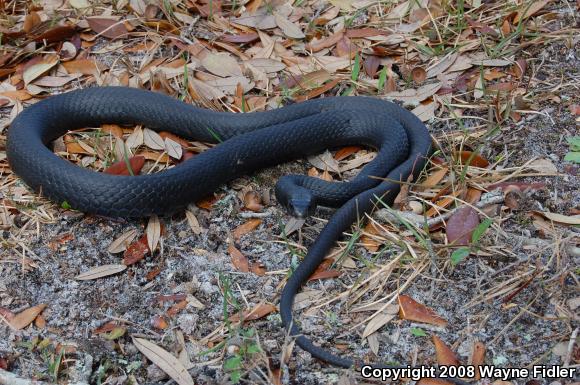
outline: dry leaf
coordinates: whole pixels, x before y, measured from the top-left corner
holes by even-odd
[[[550,220],[558,223],[577,226],[578,225],[580,225],[580,215],[568,216],[556,213],[536,211],[533,211],[533,212],[546,218]]]
[[[149,341],[141,338],[132,338],[132,340],[137,349],[168,375],[179,385],[194,385],[194,382],[191,376],[183,365],[178,359],[168,352],[160,347]]]
[[[198,235],[202,233],[202,228],[193,212],[186,210],[186,212],[185,212],[188,223],[194,234]]]
[[[123,257],[123,264],[128,266],[133,264],[139,261],[144,258],[149,251],[147,237],[147,235],[143,235],[139,240],[132,243],[125,251]]]
[[[145,145],[151,149],[156,150],[165,150],[165,142],[158,133],[148,128],[143,128],[143,140]]]
[[[556,173],[558,172],[557,168],[551,160],[547,159],[538,159],[529,163],[527,166],[528,167],[532,169],[541,173]]]
[[[151,326],[159,330],[165,330],[169,326],[167,322],[164,317],[160,315],[155,315],[151,320]]]
[[[161,235],[161,224],[159,219],[157,215],[154,215],[150,217],[146,230],[147,241],[148,247],[151,252],[155,251],[158,245]]]
[[[94,60],[88,59],[78,59],[80,60],[75,60],[64,62],[62,64],[69,74],[75,74],[79,73],[85,75],[90,75],[97,76],[99,73],[99,68],[97,64]]]
[[[114,254],[119,253],[125,251],[127,247],[134,239],[137,235],[137,229],[132,229],[123,233],[110,244],[107,250],[110,253]]]
[[[347,146],[349,147],[344,147],[339,150],[335,153],[334,158],[335,160],[340,161],[345,159],[351,155],[356,153],[361,150],[361,147],[357,146]]]
[[[489,165],[489,161],[484,158],[480,155],[476,153],[469,151],[460,151],[454,154],[456,158],[459,157],[463,164],[475,167],[483,168],[487,168]]]
[[[126,160],[124,159],[114,163],[102,172],[113,175],[127,175],[125,176],[134,175],[139,175],[141,170],[145,163],[145,156],[136,156],[130,157]],[[131,170],[128,169],[130,165]]]
[[[431,103],[423,104],[419,104],[419,106],[413,109],[411,112],[417,116],[422,122],[426,122],[434,118],[435,116],[435,112],[438,106],[438,103],[434,102],[429,102]]]
[[[535,0],[530,2],[525,2],[520,5],[520,9],[517,13],[513,20],[513,24],[516,25],[522,20],[534,15],[546,6],[551,0]]]
[[[340,173],[340,168],[338,162],[334,158],[331,153],[327,150],[321,155],[310,156],[306,159],[315,167],[323,171],[327,170],[336,173]]]
[[[230,255],[233,266],[239,271],[244,272],[250,272],[249,261],[245,255],[240,251],[231,243],[228,248],[228,252]]]
[[[407,295],[400,295],[398,299],[400,307],[399,316],[403,319],[431,324],[439,326],[447,326],[447,321],[442,318],[431,309],[422,304],[419,303]]]
[[[224,77],[237,76],[242,76],[242,72],[237,60],[227,53],[221,53],[217,54],[209,53],[202,59],[201,63],[208,71],[218,76]]]
[[[471,237],[473,232],[480,222],[478,212],[470,206],[463,206],[454,212],[452,216],[448,220],[446,226],[446,233],[449,244],[456,246],[462,246],[469,245],[471,241]]]
[[[285,64],[279,61],[271,59],[261,58],[256,58],[244,62],[244,64],[248,64],[266,73],[276,73],[286,68]]]
[[[35,320],[36,317],[46,308],[47,304],[41,304],[29,308],[15,315],[9,322],[12,327],[17,330],[20,330],[26,327]]]
[[[80,274],[75,277],[76,280],[91,280],[100,278],[119,273],[125,270],[127,266],[123,264],[109,264],[107,265],[97,266],[90,269]]]
[[[456,366],[460,364],[460,363],[455,354],[438,336],[432,334],[432,339],[435,347],[437,362],[439,365]]]
[[[233,231],[233,235],[236,240],[238,240],[244,235],[252,231],[259,226],[262,222],[262,220],[258,218],[254,218],[249,220],[243,224],[239,226]]]
[[[448,170],[448,167],[443,167],[438,169],[427,177],[424,182],[420,184],[421,187],[426,189],[435,187],[438,184],[444,179],[447,174]]]
[[[276,306],[266,303],[260,303],[250,310],[245,310],[243,313],[242,318],[244,321],[250,321],[262,318],[275,311],[276,311]],[[240,314],[233,314],[229,319],[234,322],[240,321]]]
[[[114,39],[125,36],[129,33],[123,21],[115,18],[101,17],[88,17],[86,19],[91,29],[98,33],[100,35],[112,39]]]
[[[482,377],[479,370],[479,366],[484,365],[485,359],[485,351],[486,349],[484,344],[480,341],[476,341],[473,346],[473,349],[471,359],[471,364],[476,367],[475,379],[478,380]]]
[[[74,8],[79,9],[88,8],[90,5],[91,4],[87,1],[89,0],[69,0],[69,4]]]
[[[45,57],[38,61],[33,59],[31,64],[25,66],[22,77],[26,85],[30,83],[58,64],[59,60],[56,55],[50,55]]]
[[[258,212],[262,211],[264,207],[261,202],[261,198],[259,194],[254,191],[248,191],[244,196],[244,207],[249,210],[256,212]]]
[[[387,98],[402,101],[406,105],[418,105],[422,101],[434,95],[442,86],[442,82],[435,82],[437,83],[428,84],[417,89],[407,89],[403,91],[399,92],[390,92],[385,95]]]
[[[183,152],[182,146],[180,144],[169,138],[165,138],[165,150],[169,156],[177,160],[181,159]]]
[[[399,306],[395,304],[391,304],[384,310],[375,315],[368,323],[365,328],[362,335],[363,339],[374,333],[393,319],[394,319],[397,314],[399,310]]]
[[[144,136],[143,129],[140,127],[136,127],[133,132],[129,136],[126,141],[126,144],[129,149],[134,149],[140,146],[144,143]]]
[[[274,11],[274,16],[276,24],[283,32],[287,36],[294,39],[300,39],[305,38],[305,36],[301,29],[295,24],[291,22],[285,17]]]

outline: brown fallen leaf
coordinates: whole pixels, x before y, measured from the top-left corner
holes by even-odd
[[[42,313],[35,318],[34,324],[36,328],[40,329],[44,329],[46,326],[46,321]]]
[[[20,330],[26,327],[34,321],[35,319],[47,306],[46,304],[40,304],[29,308],[15,315],[9,322],[12,328],[17,329],[15,330]]]
[[[431,173],[429,175],[420,185],[421,188],[425,188],[426,189],[435,187],[438,183],[440,183],[447,174],[448,170],[448,167],[442,167]]]
[[[255,274],[259,276],[263,276],[265,275],[267,271],[265,267],[262,263],[252,263],[250,266],[250,271]]]
[[[36,79],[48,71],[59,63],[59,58],[55,55],[49,55],[45,57],[38,57],[34,58],[27,63],[24,67],[22,78],[25,84],[29,84]]]
[[[368,55],[365,59],[363,63],[364,68],[367,75],[372,78],[375,78],[378,72],[378,71],[380,64],[380,59],[378,56],[372,55]]]
[[[335,153],[334,158],[335,160],[340,161],[345,159],[361,150],[361,147],[357,146],[347,146],[349,147],[344,147],[340,149]]]
[[[180,312],[187,307],[188,303],[188,301],[186,300],[182,300],[177,303],[173,305],[167,310],[166,314],[171,318],[178,314]]]
[[[98,33],[98,34],[107,38],[114,39],[121,37],[126,36],[129,32],[123,20],[118,20],[117,18],[99,17],[87,17],[86,20],[92,30]]]
[[[151,320],[151,326],[156,329],[160,330],[164,330],[168,328],[168,324],[164,317],[160,315],[155,315]]]
[[[29,13],[29,14],[25,16],[23,26],[22,25],[22,30],[27,33],[30,33],[34,28],[35,27],[40,24],[42,20],[41,19],[38,13],[33,11]]]
[[[473,346],[471,358],[471,364],[476,367],[475,380],[479,380],[481,377],[479,366],[484,365],[485,357],[485,353],[486,349],[484,344],[480,341],[476,341]]]
[[[258,227],[262,222],[262,220],[258,218],[252,218],[247,221],[243,224],[234,229],[233,233],[234,239],[238,240],[244,235],[252,231]]]
[[[536,0],[531,2],[525,2],[520,5],[520,9],[515,16],[513,20],[513,24],[516,25],[522,20],[532,16],[536,14],[548,4],[552,0]]]
[[[461,162],[466,165],[482,168],[485,168],[489,166],[489,162],[484,158],[478,154],[470,151],[460,151],[455,154],[455,157],[461,159]]]
[[[230,255],[233,266],[239,271],[244,272],[250,272],[249,262],[248,258],[239,250],[231,243],[228,247],[228,252]]]
[[[76,60],[73,60],[61,63],[69,74],[79,73],[85,75],[90,75],[97,76],[99,72],[99,68],[97,64],[94,60],[90,59],[80,59]]]
[[[0,317],[4,317],[7,321],[9,321],[14,317],[14,313],[9,310],[9,309],[2,307],[0,307]]]
[[[306,49],[315,52],[321,51],[322,49],[329,48],[335,45],[339,41],[341,40],[344,35],[343,30],[330,36],[316,41],[312,41],[306,45]]]
[[[121,264],[108,264],[94,267],[87,270],[80,274],[75,277],[76,280],[91,280],[112,275],[126,270],[127,265]]]
[[[246,192],[243,199],[245,208],[251,211],[258,212],[262,211],[264,207],[261,202],[261,198],[259,194],[256,192],[251,190]]]
[[[257,33],[243,33],[235,35],[222,35],[221,40],[226,42],[233,43],[249,43],[258,39],[259,37]]]
[[[250,321],[262,318],[273,312],[277,310],[276,306],[268,303],[260,303],[250,310],[248,309],[244,311],[241,318],[245,321]],[[236,313],[229,318],[231,322],[236,322],[240,321],[240,314]]]
[[[145,234],[138,240],[132,243],[125,251],[123,257],[123,264],[128,266],[133,264],[139,261],[144,258],[147,253],[149,253],[148,243],[147,239],[147,235]]]
[[[148,249],[152,252],[155,251],[159,243],[161,236],[162,229],[162,225],[157,215],[152,215],[149,220],[146,229],[146,233]]]
[[[54,28],[48,30],[32,38],[36,42],[45,42],[49,44],[51,43],[58,42],[62,41],[71,37],[76,33],[76,27],[67,25],[65,26],[58,26]]]
[[[133,338],[132,340],[137,349],[142,353],[157,366],[170,377],[179,385],[194,385],[194,382],[191,376],[181,362],[169,352],[149,341],[141,338]]]
[[[107,333],[119,326],[119,325],[118,321],[109,321],[93,330],[93,334],[100,334]]]
[[[549,212],[534,211],[532,212],[536,214],[544,217],[549,220],[562,224],[577,226],[580,225],[580,215],[569,216],[561,214]]]
[[[122,160],[114,163],[103,171],[105,173],[115,175],[131,175],[126,161]],[[128,159],[128,162],[131,168],[132,175],[139,175],[141,170],[145,163],[145,157],[141,156],[133,156]]]
[[[212,195],[207,197],[195,203],[198,207],[210,211],[213,207],[213,206],[220,198],[218,195],[214,194]]]
[[[101,126],[101,130],[106,133],[110,134],[116,137],[122,139],[124,134],[123,131],[122,127],[116,124],[104,124],[102,125]]]
[[[380,241],[373,238],[372,236],[381,234],[381,230],[372,222],[369,222],[364,228],[362,237],[361,238],[361,242],[362,246],[371,252],[377,252],[381,245]]]
[[[108,252],[114,254],[122,252],[126,250],[128,246],[132,243],[134,239],[137,235],[137,229],[130,229],[119,236],[111,243],[107,249]]]
[[[334,278],[340,276],[341,272],[333,269],[328,269],[334,262],[334,258],[328,258],[323,260],[313,273],[309,278],[309,281],[313,280],[320,279]]]
[[[450,196],[446,196],[440,199],[438,199],[440,195],[444,195],[444,194],[448,193],[447,189],[442,189],[438,195],[432,199],[435,200],[435,207],[431,207],[425,214],[427,217],[431,217],[441,212],[440,208],[445,208],[451,205],[455,201],[454,197],[458,196],[462,194],[463,190],[456,190],[451,192]]]
[[[456,366],[460,364],[460,363],[455,354],[438,336],[432,334],[432,339],[435,347],[437,362],[439,365]]]
[[[471,235],[480,222],[478,212],[470,206],[463,206],[454,212],[452,216],[448,220],[446,224],[446,233],[449,244],[456,246],[465,246],[470,244],[471,240]]]
[[[449,323],[437,314],[431,309],[422,304],[419,303],[412,298],[406,295],[400,295],[398,299],[400,307],[399,314],[400,318],[412,321],[421,322],[441,326],[445,326]]]

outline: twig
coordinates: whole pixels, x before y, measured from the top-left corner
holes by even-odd
[[[564,360],[564,367],[568,367],[570,364],[571,359],[573,350],[579,330],[578,326],[577,328],[575,328],[570,337],[566,356]]]
[[[495,191],[489,193],[483,194],[480,201],[473,206],[477,208],[481,209],[489,205],[502,203],[504,200],[504,194],[500,191]],[[397,214],[406,220],[413,223],[418,226],[424,226],[426,217],[409,212],[399,212]],[[454,209],[426,221],[427,226],[431,227],[451,217],[459,208]],[[381,209],[376,212],[376,215],[380,220],[385,221],[400,223],[400,220],[393,214],[386,209]]]

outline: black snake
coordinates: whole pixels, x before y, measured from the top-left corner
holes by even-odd
[[[301,333],[292,316],[292,307],[296,294],[322,261],[327,253],[339,238],[356,220],[372,210],[377,196],[386,204],[391,204],[400,189],[400,182],[412,175],[416,178],[424,166],[431,144],[430,134],[424,124],[413,114],[393,103],[366,97],[331,97],[308,101],[265,112],[233,114],[197,108],[158,93],[123,87],[103,87],[74,91],[45,99],[24,110],[12,123],[8,133],[7,156],[11,167],[30,187],[57,202],[68,202],[72,207],[81,211],[114,217],[142,217],[154,214],[171,214],[208,195],[221,185],[239,176],[273,165],[346,145],[366,145],[377,149],[377,156],[350,182],[330,182],[302,175],[283,176],[276,185],[276,199],[295,215],[306,216],[318,205],[338,208],[309,250],[306,257],[290,277],[281,295],[280,310],[282,321],[298,345],[316,357],[333,365],[347,368],[361,365],[353,360],[336,356],[314,344]],[[47,146],[69,130],[106,124],[142,124],[154,130],[165,130],[187,139],[221,143],[210,150],[163,172],[148,175],[122,176],[98,173],[79,167],[56,156]]]

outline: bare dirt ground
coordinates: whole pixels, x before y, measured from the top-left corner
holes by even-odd
[[[467,1],[460,15],[459,2],[431,1],[385,3],[348,1],[277,3],[255,1],[239,4],[182,1],[144,2],[89,2],[69,0],[58,13],[50,9],[55,2],[0,1],[3,38],[0,50],[0,134],[0,228],[0,384],[54,383],[103,384],[330,384],[381,383],[315,360],[287,339],[276,308],[283,285],[333,212],[322,207],[301,226],[277,204],[273,190],[279,176],[305,172],[340,181],[353,175],[368,154],[367,149],[350,149],[343,160],[337,153],[282,165],[234,181],[216,191],[214,198],[191,205],[187,212],[170,217],[136,220],[101,218],[43,200],[12,173],[5,156],[6,133],[16,112],[41,98],[71,89],[100,85],[131,85],[167,93],[205,107],[232,111],[261,110],[312,97],[350,94],[371,95],[399,101],[421,115],[433,134],[436,151],[422,178],[401,194],[395,212],[381,208],[368,223],[353,226],[300,295],[294,311],[307,337],[336,354],[405,365],[495,365],[499,367],[531,368],[535,365],[561,365],[579,369],[580,182],[569,139],[578,135],[580,78],[579,4],[568,1],[498,2]],[[97,151],[92,130],[70,135],[54,145],[55,152],[73,162],[102,171],[116,159],[118,141],[134,155],[147,158],[143,171],[168,168],[185,156],[168,156],[175,147],[156,149],[143,140],[132,148],[136,128],[101,127],[106,145]],[[184,153],[200,152],[205,145],[173,138]],[[528,378],[483,378],[480,383],[537,383]],[[106,265],[113,266],[94,279],[79,279],[79,275]],[[538,377],[539,383],[573,383],[574,379]],[[177,375],[174,369],[187,368],[188,375]],[[254,25],[240,24],[243,17],[253,20]],[[463,245],[456,233],[468,236]]]

